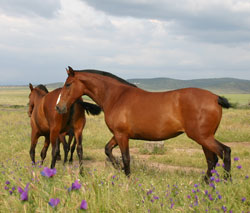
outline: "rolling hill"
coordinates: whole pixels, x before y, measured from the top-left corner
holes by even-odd
[[[189,87],[193,87],[206,89],[214,92],[221,93],[245,93],[250,94],[250,80],[244,80],[232,78],[224,78],[206,79],[184,80],[180,80],[168,78],[153,78],[149,79],[128,79],[128,81],[134,84],[143,89],[148,90],[160,91],[161,90],[171,90]]]

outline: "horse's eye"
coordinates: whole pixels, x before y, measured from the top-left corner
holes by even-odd
[[[65,85],[67,89],[68,88],[69,88],[71,84],[72,83],[68,83]]]

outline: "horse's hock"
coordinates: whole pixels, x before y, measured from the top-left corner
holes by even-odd
[[[148,142],[145,142],[144,145],[144,149],[148,151],[146,152],[152,153],[157,150],[162,150],[163,152],[164,148],[164,141],[152,141]]]

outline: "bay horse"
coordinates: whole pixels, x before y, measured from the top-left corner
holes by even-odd
[[[51,168],[55,168],[57,154],[59,149],[59,141],[56,141],[61,137],[63,137],[67,134],[71,135],[71,137],[73,133],[76,141],[77,151],[79,160],[80,168],[82,167],[82,132],[86,122],[85,111],[93,115],[97,115],[101,113],[101,109],[99,106],[85,102],[84,103],[81,97],[80,97],[74,102],[68,111],[68,113],[62,114],[57,113],[55,108],[58,97],[61,91],[61,88],[56,89],[48,93],[44,88],[46,87],[42,85],[33,88],[33,84],[29,84],[30,89],[31,91],[29,95],[29,113],[31,116],[31,126],[32,130],[31,135],[31,139],[30,156],[33,163],[35,163],[35,149],[39,136],[45,136],[45,143],[41,153],[42,162],[44,161],[50,142],[52,146],[52,155]],[[66,162],[68,149],[66,141],[64,142],[65,160]]]
[[[205,177],[207,183],[212,175],[210,170],[214,169],[218,160],[218,156],[223,159],[225,172],[225,179],[230,178],[231,160],[231,149],[214,138],[215,133],[219,125],[222,115],[222,107],[227,108],[231,107],[227,99],[214,94],[206,90],[195,88],[187,88],[164,92],[149,92],[139,88],[132,84],[110,73],[96,70],[74,70],[69,66],[67,70],[68,76],[62,89],[57,102],[56,108],[59,113],[67,113],[73,103],[82,95],[86,95],[90,97],[101,107],[104,112],[106,124],[113,135],[112,139],[105,145],[105,153],[116,168],[116,162],[111,150],[118,145],[120,149],[124,166],[124,172],[128,177],[130,174],[130,164],[129,139],[136,139],[153,141],[164,140],[186,133],[188,137],[192,139],[202,146],[206,159],[208,167]]]
[[[63,144],[64,152],[64,163],[66,163],[69,149],[71,147],[71,155],[69,162],[72,162],[73,160],[73,154],[75,149],[76,141],[75,139],[72,147],[71,146],[71,142],[72,142],[74,136],[74,132],[72,130],[67,133],[59,134],[58,140]],[[41,159],[42,159],[41,163],[42,165],[46,156],[46,151],[43,150],[47,150],[49,146],[49,138],[47,137],[45,137],[44,146],[41,152]],[[30,97],[34,97],[30,95],[29,98],[30,99],[28,104],[29,106],[28,112],[28,116],[31,117],[34,107],[34,100]],[[42,90],[46,93],[50,93],[49,92],[45,85],[40,84],[35,88],[38,88]],[[60,150],[60,146],[59,146],[57,158],[57,160],[61,160]],[[33,88],[33,84],[29,84],[30,89],[32,92]],[[69,135],[68,142],[66,142],[65,135]]]

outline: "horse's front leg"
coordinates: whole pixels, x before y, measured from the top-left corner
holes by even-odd
[[[119,169],[120,165],[118,161],[115,158],[112,153],[113,148],[114,148],[118,145],[114,137],[115,136],[113,136],[110,141],[106,144],[105,149],[105,153],[111,162],[115,169]]]
[[[31,138],[31,144],[29,154],[30,152],[30,157],[32,161],[33,164],[35,164],[35,150],[39,136],[38,132],[32,129]]]
[[[59,131],[53,130],[55,131],[51,131],[50,134],[50,140],[52,147],[52,155],[51,168],[54,168],[55,166],[58,153],[59,149],[59,142],[60,144],[59,137]]]

